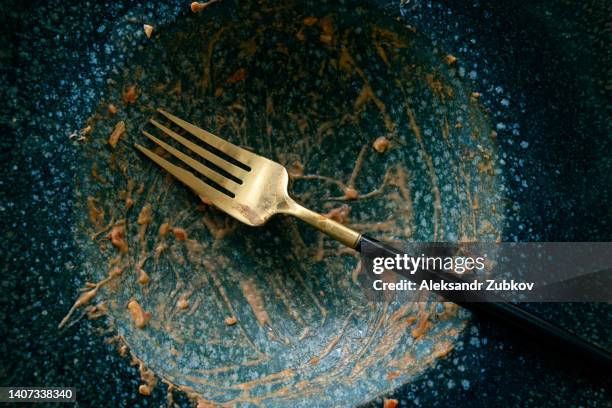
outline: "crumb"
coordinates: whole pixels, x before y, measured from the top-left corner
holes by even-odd
[[[113,103],[109,104],[107,108],[109,113],[109,114],[113,115],[117,113],[118,109]]]
[[[180,298],[177,303],[177,307],[181,310],[185,310],[189,307],[189,303],[187,299],[183,298]]]
[[[143,269],[139,269],[138,283],[142,285],[146,285],[150,280],[149,276]]]
[[[477,92],[472,92],[471,94],[471,98],[473,99],[477,99],[481,97],[481,93]]]
[[[318,20],[317,17],[311,16],[304,18],[303,23],[306,26],[311,26],[317,23]]]
[[[178,241],[185,241],[187,238],[187,233],[183,228],[179,228],[175,227],[171,229],[175,237]]]
[[[148,24],[144,24],[143,27],[145,34],[148,37],[146,38],[151,38],[153,31],[153,26],[152,26]]]
[[[247,75],[246,69],[242,68],[240,68],[235,72],[227,79],[227,83],[233,84],[242,81],[246,78],[246,73]]]
[[[198,2],[192,2],[190,6],[192,12],[197,13],[202,11],[209,6],[219,0],[210,0],[207,2],[202,3]]]
[[[234,316],[230,317],[224,319],[226,325],[231,326],[237,323],[237,318]]]
[[[109,138],[108,142],[111,147],[115,148],[120,138],[120,137],[124,135],[126,130],[125,122],[123,121],[119,121],[115,126],[115,127]]]
[[[297,161],[287,167],[288,173],[291,178],[295,178],[300,177],[304,175],[304,168],[303,164]]]
[[[152,391],[150,386],[143,384],[141,385],[140,385],[138,389],[139,393],[143,395],[148,396],[150,395]]]
[[[383,402],[383,408],[394,408],[398,407],[399,403],[397,399],[387,399],[385,398]]]
[[[453,55],[451,54],[447,54],[445,58],[447,64],[449,65],[453,65],[457,63],[457,58]]]
[[[376,139],[373,144],[373,148],[379,153],[384,153],[388,148],[390,144],[389,140],[386,137],[382,136]]]
[[[455,128],[457,129],[461,129],[463,127],[462,123],[458,122],[455,124]]]
[[[122,94],[122,98],[124,105],[126,105],[131,104],[135,102],[138,96],[137,89],[136,85],[131,85],[124,89]]]
[[[136,327],[140,329],[144,328],[150,319],[151,317],[151,313],[145,312],[140,304],[135,300],[131,300],[128,304],[127,308],[128,308],[131,318]]]
[[[354,200],[358,198],[359,194],[354,188],[349,187],[345,189],[345,193],[344,198],[348,199],[349,200]]]

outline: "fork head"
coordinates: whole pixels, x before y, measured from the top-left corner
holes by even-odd
[[[194,191],[202,200],[211,204],[242,222],[252,226],[263,225],[274,213],[290,213],[295,202],[289,197],[287,190],[288,182],[288,173],[282,165],[224,140],[159,108],[158,112],[170,122],[181,128],[194,138],[186,138],[169,127],[153,119],[149,120],[153,126],[187,150],[187,154],[146,131],[142,133],[169,154],[191,168],[193,172],[174,164],[150,150],[138,144],[134,144],[140,151]],[[197,139],[197,143],[189,139]]]

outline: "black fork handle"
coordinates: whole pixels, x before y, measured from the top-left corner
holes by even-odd
[[[563,358],[573,357],[585,364],[595,364],[609,373],[612,368],[612,355],[609,351],[549,322],[519,306],[513,303],[503,302],[466,302],[463,298],[459,298],[454,291],[445,291],[441,294],[448,301],[458,304],[478,314],[490,317],[492,321],[519,329],[522,333],[531,338],[541,340],[547,349],[551,346],[562,353]],[[362,235],[359,239],[356,249],[361,251],[364,244],[369,245],[377,250],[381,255],[392,257],[402,253],[396,249],[366,235]],[[407,277],[419,282],[425,279],[440,280],[440,275],[435,272],[420,269],[418,272]],[[448,276],[443,277],[448,280]]]

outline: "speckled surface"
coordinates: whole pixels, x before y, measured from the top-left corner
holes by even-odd
[[[165,403],[164,385],[157,387],[150,398],[138,395],[139,374],[94,331],[106,325],[85,320],[60,332],[56,326],[74,300],[76,289],[85,283],[72,272],[83,261],[74,245],[73,189],[79,154],[67,136],[80,129],[98,104],[114,67],[134,56],[117,54],[112,45],[126,40],[114,38],[118,24],[122,36],[142,37],[140,25],[125,22],[128,17],[161,25],[188,11],[185,3],[122,6],[86,3],[73,7],[51,2],[40,8],[6,7],[13,11],[3,16],[9,29],[2,37],[11,47],[2,47],[2,75],[9,85],[3,87],[2,126],[10,137],[3,138],[2,201],[0,216],[4,227],[2,302],[4,340],[0,346],[2,360],[1,385],[76,385],[81,405],[159,405]],[[458,6],[412,1],[400,9],[394,2],[384,7],[391,13],[400,14],[448,52],[459,57],[468,79],[479,89],[499,136],[503,174],[511,209],[505,231],[506,239],[589,240],[610,240],[610,227],[605,205],[610,183],[609,137],[603,113],[602,83],[596,81],[609,57],[602,52],[590,57],[586,50],[602,48],[601,36],[596,29],[604,21],[587,7],[577,10],[562,2],[550,7],[543,3],[513,13],[485,3]],[[609,406],[610,383],[559,361],[541,357],[539,351],[488,323],[476,321],[462,336],[453,353],[393,394],[406,406]],[[610,336],[610,309],[583,305],[545,311],[564,317],[562,323],[604,343]],[[542,71],[542,62],[560,58],[564,62]],[[590,35],[579,34],[588,21]],[[176,402],[187,403],[178,393]],[[593,9],[605,9],[604,3]]]

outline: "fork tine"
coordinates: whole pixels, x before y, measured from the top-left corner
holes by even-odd
[[[171,154],[198,172],[227,190],[235,194],[238,183],[226,177],[207,167],[185,154],[155,137],[146,131],[141,132],[154,142],[163,148]]]
[[[196,192],[198,195],[203,196],[211,200],[214,205],[228,205],[231,199],[229,197],[208,185],[188,171],[172,164],[158,155],[138,144],[135,144],[135,147],[152,160],[180,181]]]
[[[149,122],[166,134],[168,136],[172,138],[190,150],[229,173],[235,177],[241,180],[247,175],[247,171],[229,162],[192,142],[178,134],[172,130],[151,118]]]
[[[259,157],[259,156],[229,142],[215,135],[177,117],[163,110],[158,108],[157,111],[171,121],[185,130],[197,137],[201,140],[210,145],[225,153],[229,156],[242,163],[248,165],[249,161]]]

